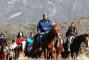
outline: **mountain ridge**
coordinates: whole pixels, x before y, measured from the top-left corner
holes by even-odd
[[[88,15],[89,11],[88,12],[89,8],[89,0],[4,0],[0,2],[0,14],[1,12],[0,17],[0,23],[32,23],[37,22],[42,18],[42,14],[45,12],[49,13],[48,14],[49,19],[54,20],[55,20],[62,23],[63,22],[68,21],[82,17],[89,17],[89,13]]]

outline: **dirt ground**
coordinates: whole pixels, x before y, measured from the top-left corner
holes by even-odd
[[[86,51],[81,54],[79,54],[79,56],[75,59],[74,60],[89,60],[89,48],[88,48],[85,50]],[[25,55],[21,54],[18,60],[45,60],[47,59],[43,58],[43,56],[40,58],[33,58],[25,57],[23,56]],[[74,59],[72,59],[69,57],[70,58],[65,58],[67,59],[63,58],[60,60],[72,60]],[[55,58],[55,60],[56,60],[56,59]],[[58,60],[59,60],[59,59],[58,58]]]

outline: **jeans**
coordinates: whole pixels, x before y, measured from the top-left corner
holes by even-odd
[[[68,43],[68,47],[69,49],[72,42],[73,36],[69,36],[67,37]]]
[[[39,34],[40,39],[39,40],[41,46],[43,47],[44,46],[45,38],[45,33],[41,34]]]
[[[29,42],[27,43],[26,44],[27,49],[29,47],[31,47],[31,43]]]

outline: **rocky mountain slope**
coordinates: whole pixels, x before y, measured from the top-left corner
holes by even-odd
[[[41,19],[42,14],[45,12],[47,12],[49,16],[49,19],[58,20],[56,21],[62,22],[74,19],[75,18],[79,18],[83,16],[84,17],[88,17],[89,15],[89,0],[0,0],[0,23],[6,23],[4,24],[9,23],[32,23],[32,22],[34,23],[38,21],[40,19]]]

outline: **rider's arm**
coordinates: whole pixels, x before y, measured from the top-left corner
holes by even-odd
[[[75,28],[75,32],[76,36],[78,33],[77,32],[77,28]]]
[[[17,37],[16,39],[16,44],[19,44],[20,43]]]

